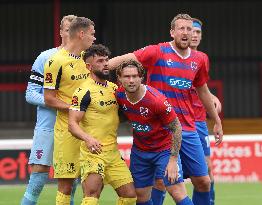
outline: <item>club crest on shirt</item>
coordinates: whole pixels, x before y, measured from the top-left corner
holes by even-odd
[[[74,106],[78,106],[78,97],[77,96],[73,96],[72,99],[72,103],[70,103]]]
[[[191,68],[193,71],[197,70],[198,67],[196,62],[192,61],[194,62],[191,62]]]
[[[48,83],[52,83],[53,81],[52,77],[52,73],[46,73],[45,82]]]
[[[145,117],[147,117],[149,111],[148,108],[142,107],[140,107],[140,114]]]
[[[42,158],[43,152],[42,148],[41,150],[36,150],[36,157],[38,160]]]

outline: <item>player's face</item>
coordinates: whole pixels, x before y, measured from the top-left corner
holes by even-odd
[[[94,42],[96,40],[95,35],[95,30],[93,25],[89,26],[87,30],[84,33],[84,39],[83,37],[84,44],[84,48],[85,46],[84,50],[88,49]]]
[[[110,72],[108,67],[109,63],[109,57],[107,56],[101,56],[95,55],[89,64],[90,64],[90,69],[91,73],[92,73],[98,78],[105,80],[109,78],[109,74]]]
[[[126,91],[126,92],[133,93],[134,93],[139,90],[140,84],[141,86],[142,79],[139,75],[137,68],[132,66],[132,67],[131,66],[123,68],[121,76],[119,76],[119,79],[122,84],[122,85]]]
[[[187,49],[189,47],[192,36],[192,27],[193,23],[191,20],[179,19],[175,21],[175,28],[170,31],[171,36],[174,40],[176,47],[183,50],[183,49]]]
[[[60,28],[60,35],[62,39],[64,45],[66,45],[68,43],[69,39],[69,30],[70,22],[66,20],[66,21],[63,22],[63,26],[61,30]]]
[[[190,47],[195,48],[197,48],[199,45],[202,38],[202,33],[201,28],[197,27],[193,27],[193,31],[192,38],[190,43]]]

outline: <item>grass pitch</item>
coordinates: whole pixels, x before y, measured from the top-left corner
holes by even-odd
[[[256,205],[261,205],[262,201],[262,183],[215,183],[216,197],[216,205],[245,205],[249,204]],[[19,205],[22,197],[26,187],[25,185],[4,185],[0,187],[0,205]],[[55,204],[56,185],[46,185],[39,199],[38,204],[41,205],[50,205]],[[105,187],[100,198],[99,205],[115,205],[117,196],[113,189],[109,186],[105,186]],[[75,197],[75,205],[80,205],[81,203],[82,193],[81,188],[79,185]],[[164,203],[166,205],[175,204],[172,200],[168,193]],[[187,184],[187,189],[190,197],[192,193],[192,188],[191,184]]]

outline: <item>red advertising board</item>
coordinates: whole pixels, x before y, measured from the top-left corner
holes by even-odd
[[[224,136],[224,142],[219,146],[214,146],[214,142],[211,140],[211,155],[213,166],[213,173],[217,182],[253,182],[262,181],[262,135],[239,135],[233,136]],[[0,184],[23,183],[27,183],[30,171],[30,166],[27,165],[32,140],[0,140]],[[125,160],[129,164],[132,141],[132,137],[119,137],[118,140],[120,152]],[[49,176],[52,177],[52,171]]]

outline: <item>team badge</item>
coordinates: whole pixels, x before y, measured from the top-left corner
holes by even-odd
[[[78,106],[78,97],[77,96],[73,96],[72,101],[72,105],[74,106]]]
[[[43,152],[42,148],[41,150],[36,150],[36,157],[38,160],[42,158]]]
[[[140,114],[145,117],[147,117],[149,111],[148,108],[140,107]]]
[[[196,62],[191,62],[191,68],[194,72],[195,69],[196,71],[198,67]]]
[[[46,73],[45,82],[48,83],[53,83],[52,74],[53,73]]]

